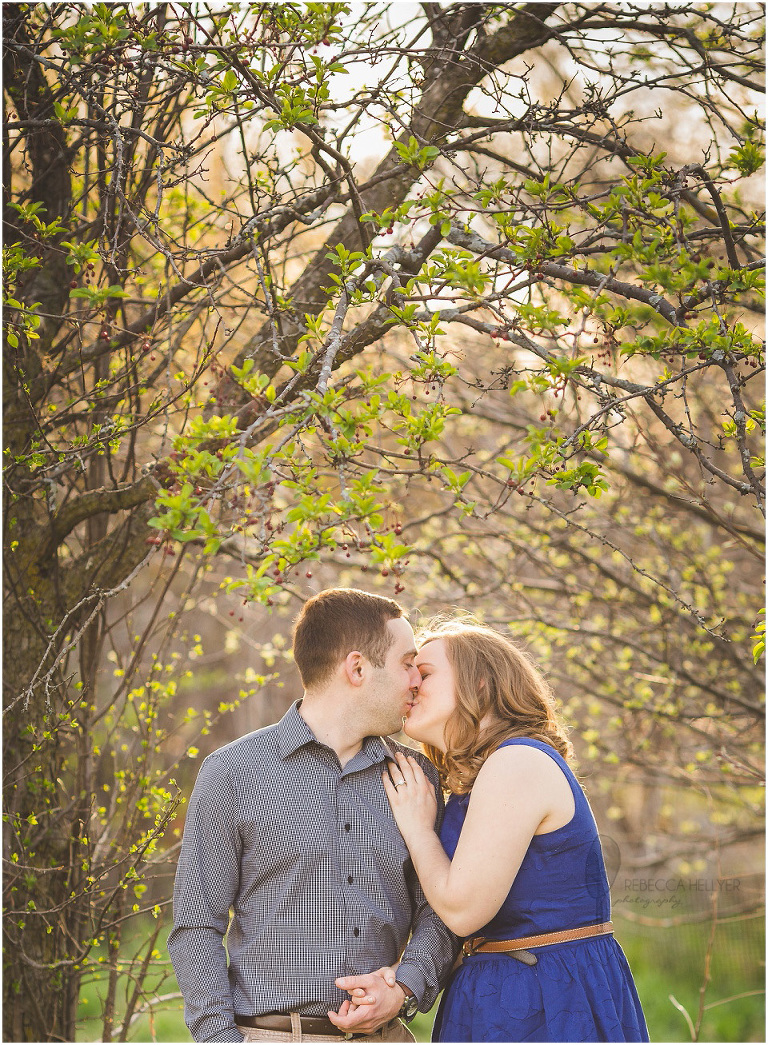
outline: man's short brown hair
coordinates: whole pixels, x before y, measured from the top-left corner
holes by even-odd
[[[319,593],[306,602],[295,622],[293,632],[293,653],[305,690],[326,682],[338,665],[352,651],[359,650],[374,666],[382,667],[393,638],[387,627],[388,621],[404,616],[403,608],[394,600],[352,588],[333,588]]]

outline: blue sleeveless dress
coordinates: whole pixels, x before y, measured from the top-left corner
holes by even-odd
[[[433,1031],[433,1042],[648,1042],[647,1028],[627,960],[613,935],[530,949],[539,961],[531,967],[508,955],[478,954],[465,959],[450,981],[441,1000]],[[509,739],[499,746],[526,745],[541,749],[555,761],[568,779],[575,801],[575,813],[568,825],[548,833],[534,836],[509,893],[497,915],[476,934],[492,939],[512,939],[599,923],[610,920],[610,894],[596,824],[584,793],[564,759],[549,744],[529,739]],[[448,801],[440,834],[444,850],[453,858],[471,795],[452,795]]]

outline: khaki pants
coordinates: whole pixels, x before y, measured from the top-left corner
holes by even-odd
[[[238,1025],[238,1029],[243,1035],[246,1042],[334,1042],[338,1045],[342,1045],[345,1040],[343,1036],[333,1035],[302,1034],[300,1022],[297,1018],[294,1022],[294,1029],[290,1031],[280,1031],[248,1027]],[[354,1042],[401,1042],[414,1043],[415,1039],[411,1032],[399,1019],[395,1018],[375,1032],[367,1035],[354,1038]]]

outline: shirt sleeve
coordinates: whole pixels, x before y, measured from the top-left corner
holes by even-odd
[[[231,778],[215,753],[204,760],[190,800],[174,888],[174,925],[168,940],[168,948],[185,1005],[185,1021],[195,1041],[240,1042],[244,1040],[235,1023],[223,938],[227,930],[230,911],[239,886],[241,845],[237,822],[237,803]]]
[[[410,989],[419,1001],[419,1009],[424,1012],[431,1009],[452,968],[459,949],[459,940],[443,923],[428,904],[412,865],[408,877],[408,885],[413,903],[412,933],[396,972],[397,980]],[[436,769],[426,757],[419,757],[419,762],[435,787],[438,803],[436,830],[441,826],[444,810],[444,801]]]

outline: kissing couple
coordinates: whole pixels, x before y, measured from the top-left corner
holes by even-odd
[[[627,961],[612,932],[609,889],[594,816],[572,769],[572,749],[557,715],[554,697],[541,672],[509,637],[466,617],[445,618],[414,632],[399,603],[351,588],[325,590],[307,601],[295,621],[292,652],[305,690],[280,721],[229,743],[204,759],[189,805],[174,891],[174,926],[167,942],[184,1001],[186,1022],[195,1041],[415,1041],[408,1024],[418,1011],[428,1012],[443,989],[432,1040],[447,1042],[648,1042],[646,1025]],[[402,730],[414,747],[392,739]]]

